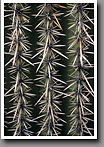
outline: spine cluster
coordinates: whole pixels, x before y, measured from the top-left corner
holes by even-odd
[[[52,136],[60,134],[60,126],[63,124],[60,124],[60,121],[64,121],[63,122],[65,121],[61,119],[60,115],[63,114],[59,106],[61,102],[60,97],[64,94],[61,89],[63,88],[63,85],[61,84],[67,84],[59,78],[57,67],[59,66],[63,66],[64,68],[64,65],[59,62],[60,58],[59,56],[61,56],[67,59],[67,57],[61,53],[60,49],[58,48],[63,47],[65,46],[60,44],[59,43],[58,35],[64,35],[59,32],[62,28],[57,18],[59,15],[63,14],[56,10],[58,6],[59,7],[63,7],[61,5],[53,4],[42,4],[39,8],[38,7],[39,11],[36,17],[39,16],[41,20],[35,28],[40,28],[37,30],[40,34],[39,36],[39,40],[38,44],[40,47],[38,48],[38,52],[35,56],[39,55],[40,61],[37,70],[38,74],[38,78],[34,80],[40,80],[40,84],[37,85],[40,86],[42,91],[42,94],[36,104],[39,103],[40,107],[40,116],[35,119],[40,119],[40,123],[37,123],[40,125],[40,129],[38,133],[38,135]]]
[[[9,112],[7,113],[7,117],[12,120],[8,123],[11,124],[12,124],[12,128],[9,130],[13,132],[13,136],[27,136],[32,135],[32,132],[28,130],[31,128],[32,117],[31,114],[31,106],[29,103],[29,99],[31,96],[35,96],[33,94],[29,93],[30,89],[31,88],[27,85],[31,83],[31,79],[28,76],[29,69],[28,67],[29,65],[33,65],[30,61],[31,55],[30,44],[28,40],[27,41],[26,31],[30,31],[31,33],[31,30],[27,27],[29,22],[28,9],[29,11],[30,6],[26,6],[25,4],[11,4],[13,5],[9,5],[9,9],[4,11],[9,13],[4,17],[9,17],[10,19],[11,24],[7,26],[4,26],[11,32],[7,35],[7,39],[11,40],[4,44],[9,46],[9,52],[5,52],[6,55],[4,56],[8,55],[10,58],[10,59],[5,65],[5,67],[8,66],[9,74],[11,79],[11,83],[12,85],[10,89],[9,88],[5,94],[5,97],[9,97],[10,101],[8,101],[12,104],[10,108],[9,107]]]
[[[79,4],[68,4],[68,8],[69,10],[67,15],[65,15],[69,18],[70,22],[69,30],[71,30],[71,34],[74,34],[69,38],[69,42],[70,44],[68,48],[69,52],[69,58],[71,58],[70,65],[71,73],[70,71],[69,80],[69,84],[67,88],[65,90],[69,89],[70,93],[70,107],[69,105],[70,111],[70,129],[68,132],[69,135],[74,135],[83,136],[84,134],[88,134],[92,136],[91,130],[92,132],[93,128],[89,128],[87,125],[89,121],[93,121],[90,116],[94,113],[90,110],[89,105],[91,105],[90,101],[94,94],[93,88],[91,87],[90,80],[94,78],[92,77],[90,77],[89,70],[90,69],[92,69],[93,72],[93,64],[91,64],[88,58],[88,54],[93,55],[93,52],[91,52],[91,45],[95,45],[94,44],[92,37],[94,36],[89,34],[90,26],[88,26],[88,22],[92,22],[90,23],[93,24],[93,19],[90,19],[88,15],[88,11],[94,9],[88,7],[88,4],[83,4],[77,3]]]
[[[94,101],[93,99],[94,95],[93,84],[93,57],[93,47],[94,43],[93,38],[94,38],[93,33],[94,18],[90,18],[94,14],[88,13],[94,9],[91,4],[83,3],[55,4],[56,3],[35,4],[35,6],[30,5],[23,3],[12,3],[6,5],[5,10],[5,31],[5,74],[5,106],[4,111],[5,119],[4,123],[5,129],[11,130],[11,135],[16,136],[28,136],[32,135],[43,136],[55,136],[62,135],[62,131],[68,130],[66,135],[73,136],[92,136],[93,134],[94,122],[93,124],[94,114],[93,105]],[[37,35],[38,41],[32,45],[38,46],[32,53],[31,49],[31,43],[29,42],[31,35],[29,37],[29,32],[33,33],[33,40]],[[69,26],[65,35],[61,32],[66,28],[64,25],[62,29],[62,27],[60,23],[61,17],[63,21],[65,18],[68,24],[62,23]],[[37,24],[35,28],[37,33],[33,29],[32,31],[29,29],[30,23],[30,16]],[[68,57],[62,53],[62,50],[65,51],[67,47],[63,44],[62,38],[67,39],[63,42],[66,42],[68,37]],[[68,72],[68,76],[66,75],[61,75],[60,67],[66,68],[65,74]],[[34,99],[37,111],[35,115],[35,110],[32,103],[33,102],[32,97],[35,98],[35,96],[38,100]],[[35,9],[35,18],[31,17],[34,15],[30,13],[30,8]],[[30,92],[35,89],[35,88],[39,90],[36,96]],[[68,82],[62,80],[61,76],[68,77]],[[61,59],[65,58],[66,63],[67,67],[63,64]],[[37,68],[35,72],[32,73],[31,66],[33,69],[34,65]],[[63,9],[67,11],[66,18],[63,15]],[[66,115],[68,109],[69,118],[68,119]],[[34,121],[37,126],[36,130],[33,130],[35,127]],[[30,76],[35,76],[34,80],[31,79]],[[67,105],[65,102],[65,99],[69,101]],[[36,33],[34,37],[33,31]],[[39,113],[36,117],[38,111],[39,107]],[[65,117],[66,121],[62,119]],[[33,60],[35,63],[30,62]],[[34,51],[35,55],[32,55]],[[65,111],[65,114],[61,111]],[[34,114],[34,118],[32,117]],[[67,109],[66,107],[68,105]]]

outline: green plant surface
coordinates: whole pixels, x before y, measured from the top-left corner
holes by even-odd
[[[67,15],[69,22],[69,29],[68,27],[69,33],[69,39],[68,43],[69,43],[68,49],[69,59],[69,76],[68,81],[69,85],[65,89],[65,90],[69,89],[69,102],[70,100],[69,107],[69,128],[68,134],[73,136],[75,135],[82,136],[86,134],[87,135],[91,135],[92,137],[93,131],[93,127],[89,127],[88,123],[91,121],[92,123],[93,121],[93,112],[90,108],[90,105],[92,105],[91,100],[93,96],[94,98],[94,92],[91,84],[91,80],[93,80],[93,76],[90,75],[89,70],[93,72],[93,63],[90,63],[88,56],[92,57],[93,59],[93,51],[91,51],[92,45],[94,45],[93,36],[92,34],[89,34],[89,30],[91,30],[91,28],[89,24],[89,21],[93,26],[93,18],[90,19],[89,14],[88,15],[89,10],[93,10],[93,7],[89,7],[91,6],[87,4],[74,3],[76,4],[68,4],[68,8],[69,8]]]

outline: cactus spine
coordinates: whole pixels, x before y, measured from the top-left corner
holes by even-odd
[[[94,10],[93,4],[80,3],[58,4],[53,3],[37,4],[31,4],[32,11],[30,12],[30,8],[27,4],[15,3],[6,4],[5,11],[5,21],[5,25],[6,23],[5,30],[5,43],[5,63],[5,84],[5,130],[9,129],[12,133],[9,135],[19,136],[32,135],[54,136],[63,135],[66,128],[67,134],[65,135],[74,136],[93,136],[94,132],[93,131],[94,125],[93,120],[94,116],[93,111],[94,113],[93,101],[94,103],[93,76],[93,54],[94,36],[92,35],[93,30],[94,20],[90,11]],[[33,38],[38,39],[37,46],[39,46],[32,51],[36,54],[31,53],[30,42],[31,36],[27,34],[32,31]],[[35,28],[37,33],[29,29],[30,19],[30,14],[33,22],[33,28],[36,22],[37,24]],[[66,42],[68,38],[68,58],[62,52],[63,49],[64,53],[67,48]],[[36,91],[36,89],[40,89],[36,96],[31,93],[31,89]],[[37,67],[36,72],[30,74],[29,70],[36,70],[30,68],[34,66]],[[32,101],[33,103],[32,97],[38,99],[38,101],[34,100],[37,107],[33,108]],[[65,58],[66,61],[69,66],[65,66],[60,59]],[[63,70],[61,74],[60,66],[65,68],[67,70],[63,76]],[[63,16],[64,13],[63,8],[68,9],[65,19]],[[61,23],[66,25],[62,27],[59,20],[64,21],[62,20],[66,19],[66,22]],[[67,75],[65,75],[68,70],[69,77],[68,75],[68,81],[66,82],[63,77],[67,78]],[[31,12],[34,10],[35,7],[35,18],[32,17]],[[34,84],[30,85],[33,81],[29,77],[34,75]],[[35,125],[32,123],[36,121],[38,126],[35,131]],[[69,28],[68,28],[67,32],[65,31],[67,24]],[[32,58],[35,63],[30,62]],[[36,46],[35,40],[33,46]],[[66,117],[68,112],[69,118]],[[31,117],[33,112],[33,116],[37,118]],[[65,42],[66,46],[65,48],[65,44],[61,42]],[[37,117],[39,107],[39,114]],[[65,23],[69,21],[69,24]],[[5,134],[9,134],[7,131]],[[62,33],[64,30],[65,34]],[[37,112],[34,113],[35,109]],[[36,15],[36,10],[38,12]],[[62,40],[63,37],[65,41]],[[69,103],[66,102],[69,100]],[[29,36],[29,40],[27,36]],[[9,76],[7,75],[9,72]],[[63,113],[65,110],[65,114]]]
[[[60,128],[58,128],[62,125],[58,122],[63,121],[60,116],[62,114],[61,110],[59,106],[61,102],[60,97],[61,96],[64,94],[61,90],[63,87],[62,83],[63,84],[67,84],[66,83],[58,78],[58,73],[57,66],[63,66],[64,68],[64,65],[59,63],[60,58],[59,55],[67,59],[68,58],[59,51],[60,46],[61,47],[64,47],[64,45],[59,44],[59,41],[58,36],[61,35],[65,35],[58,32],[63,29],[62,28],[57,18],[58,15],[59,17],[62,13],[61,14],[58,10],[57,12],[57,7],[61,7],[61,5],[55,4],[43,4],[39,6],[39,11],[37,15],[35,16],[41,16],[41,20],[35,28],[39,28],[38,32],[40,33],[38,45],[40,46],[38,53],[35,56],[34,54],[35,58],[38,54],[41,59],[41,60],[39,63],[37,70],[37,72],[39,72],[38,78],[34,80],[40,80],[40,85],[39,84],[37,85],[42,87],[43,91],[42,96],[41,96],[36,104],[39,103],[40,105],[40,116],[35,119],[40,118],[40,123],[39,123],[41,127],[38,133],[38,135],[42,135],[51,136],[57,135],[56,136],[60,134]]]
[[[4,44],[9,46],[9,52],[6,52],[4,53],[11,57],[9,61],[7,62],[5,66],[11,65],[8,68],[10,75],[12,87],[5,93],[5,97],[9,97],[10,99],[10,101],[8,102],[12,103],[12,104],[8,111],[7,116],[9,119],[9,124],[12,124],[12,128],[10,129],[9,130],[13,132],[13,136],[28,136],[32,135],[32,132],[28,129],[31,128],[32,116],[31,115],[31,106],[29,103],[29,99],[31,96],[35,96],[30,93],[29,94],[30,89],[31,88],[27,85],[31,83],[31,79],[29,78],[27,74],[29,71],[28,65],[33,65],[30,61],[31,53],[30,48],[30,44],[28,40],[25,31],[26,33],[26,30],[31,32],[32,31],[28,28],[27,28],[29,20],[28,11],[30,7],[31,6],[25,6],[25,4],[18,4],[14,3],[16,4],[9,5],[9,10],[4,10],[7,12],[9,12],[10,13],[4,16],[6,17],[10,16],[10,21],[12,21],[12,24],[4,27],[7,28],[11,31],[9,35],[6,37],[11,41]]]
[[[70,66],[71,72],[69,76],[69,84],[67,88],[65,90],[69,89],[70,93],[70,119],[70,129],[68,132],[69,135],[75,135],[82,136],[85,134],[93,136],[92,135],[91,130],[92,132],[93,128],[89,128],[87,125],[89,121],[93,121],[90,117],[90,115],[93,115],[93,112],[90,110],[89,105],[91,105],[91,102],[90,101],[92,96],[94,96],[94,92],[92,87],[89,81],[91,79],[93,79],[93,77],[90,77],[89,70],[87,69],[91,69],[93,72],[93,64],[91,64],[88,58],[89,53],[90,54],[94,54],[90,51],[91,49],[91,45],[95,45],[94,44],[93,38],[92,40],[93,35],[89,35],[90,26],[88,26],[88,22],[90,21],[92,25],[93,23],[93,19],[90,19],[88,15],[88,11],[94,8],[90,8],[89,9],[88,4],[74,3],[76,4],[68,4],[68,9],[70,9],[68,12],[68,14],[66,16],[69,18],[70,22],[69,30],[71,30],[72,36],[70,36],[69,41],[70,39],[70,44],[68,48],[69,52],[70,59],[71,57]]]

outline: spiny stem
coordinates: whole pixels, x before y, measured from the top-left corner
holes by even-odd
[[[85,132],[86,133],[92,136],[91,130],[93,129],[88,127],[87,125],[90,120],[92,121],[89,115],[93,115],[93,113],[89,108],[87,104],[88,102],[90,105],[90,99],[93,94],[94,93],[90,83],[87,76],[89,75],[88,70],[88,69],[93,67],[86,55],[87,55],[87,51],[88,49],[90,53],[90,48],[94,43],[92,37],[91,39],[91,35],[89,35],[88,30],[90,27],[84,22],[89,21],[93,24],[93,22],[89,17],[86,9],[88,5],[89,4],[82,4],[78,3],[76,4],[68,5],[69,10],[67,16],[72,19],[74,20],[69,28],[70,29],[72,29],[73,34],[74,38],[70,39],[69,51],[69,55],[71,55],[72,60],[70,63],[70,68],[72,68],[73,69],[71,74],[70,77],[70,83],[68,87],[65,89],[69,89],[70,91],[71,96],[70,99],[70,107],[71,105],[70,112],[70,129],[68,132],[69,135],[74,135],[83,136]],[[74,94],[73,92],[74,90]]]
[[[8,39],[12,42],[9,42],[9,53],[5,53],[12,57],[8,63],[6,65],[7,67],[11,62],[12,66],[10,65],[9,70],[11,80],[13,80],[12,82],[13,84],[11,88],[5,93],[5,97],[10,97],[10,103],[13,105],[10,107],[10,111],[6,115],[10,114],[10,117],[8,116],[6,117],[10,118],[11,117],[12,119],[13,120],[9,122],[9,124],[13,124],[11,129],[9,130],[12,131],[13,131],[13,136],[29,136],[33,134],[34,133],[29,130],[31,127],[30,121],[31,122],[33,122],[31,112],[31,106],[29,103],[28,98],[30,98],[31,94],[30,92],[29,94],[30,89],[31,88],[27,85],[31,83],[31,79],[27,76],[27,72],[29,72],[28,65],[28,64],[33,65],[29,60],[30,60],[31,54],[30,48],[28,44],[29,44],[29,42],[26,35],[25,30],[30,30],[25,26],[29,21],[29,16],[24,13],[27,13],[30,6],[27,6],[26,8],[25,4],[16,4],[18,3],[9,5],[10,10],[5,11],[10,13],[11,14],[5,15],[7,16],[11,16],[10,19],[11,21],[12,19],[12,25],[7,26],[7,28],[9,28],[13,31],[9,34]],[[11,9],[11,13],[10,12]]]
[[[34,16],[40,16],[41,18],[41,20],[35,28],[41,28],[37,31],[40,33],[39,39],[39,43],[38,43],[41,47],[40,46],[39,51],[36,56],[35,54],[34,57],[35,57],[38,55],[40,55],[41,60],[36,71],[40,73],[40,76],[38,75],[39,78],[35,79],[36,80],[40,80],[41,84],[40,86],[41,86],[45,87],[43,88],[44,90],[42,96],[41,96],[36,104],[39,103],[40,105],[40,116],[35,119],[39,119],[40,117],[40,123],[38,123],[41,127],[38,133],[38,135],[52,136],[60,134],[60,130],[59,126],[63,125],[58,122],[62,121],[65,122],[58,116],[63,113],[61,113],[61,109],[59,108],[60,100],[60,96],[61,96],[65,93],[61,92],[62,84],[66,84],[65,82],[59,79],[57,73],[58,73],[57,69],[57,65],[61,65],[64,66],[64,65],[57,62],[59,58],[59,55],[67,59],[69,59],[67,57],[60,52],[58,48],[63,46],[64,45],[58,44],[59,40],[57,40],[58,36],[64,34],[62,34],[58,31],[63,29],[62,28],[57,18],[57,16],[58,16],[62,15],[56,10],[54,10],[58,7],[57,4],[44,4],[40,5],[38,14]]]

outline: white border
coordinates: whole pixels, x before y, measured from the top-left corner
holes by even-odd
[[[21,0],[1,0],[1,139],[97,139],[97,0],[63,0],[54,0],[56,1],[50,0],[22,0],[22,3],[50,3],[48,2],[53,3],[70,3],[94,3],[94,136],[4,136],[4,3],[21,3]]]

